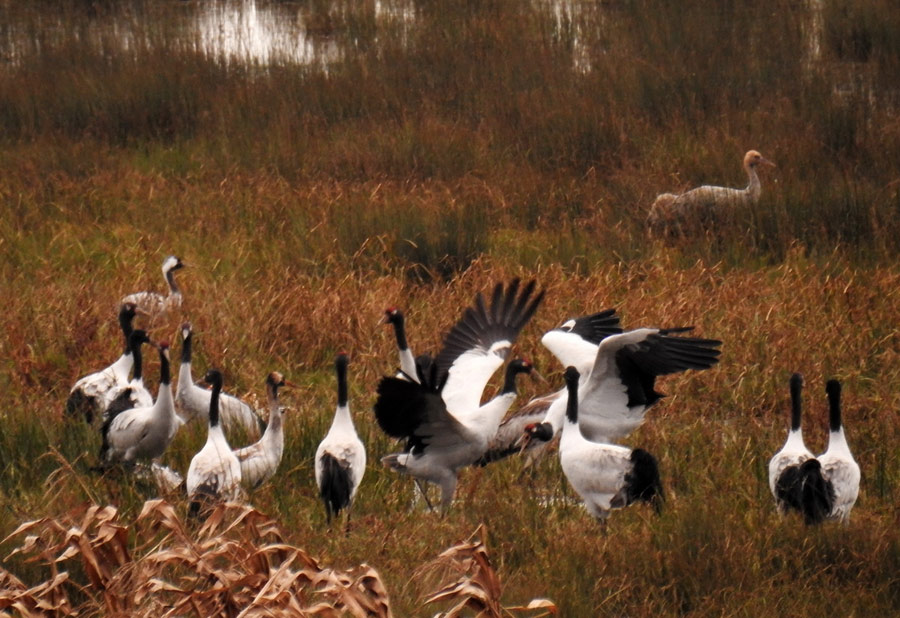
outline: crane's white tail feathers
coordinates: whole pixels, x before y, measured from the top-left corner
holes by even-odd
[[[322,455],[320,460],[322,466],[320,482],[320,496],[324,503],[329,521],[350,505],[352,494],[352,482],[350,470],[337,459],[327,452]]]
[[[664,496],[656,458],[648,452],[642,449],[633,449],[630,458],[632,465],[631,471],[625,475],[625,485],[622,491],[613,498],[611,504],[612,508],[622,508],[629,505],[638,500],[652,504],[657,513],[661,512]]]

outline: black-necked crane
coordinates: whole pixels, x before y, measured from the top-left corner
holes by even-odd
[[[648,214],[647,223],[650,233],[655,236],[677,235],[698,229],[707,224],[714,223],[716,219],[737,208],[756,203],[759,199],[761,192],[761,185],[757,170],[760,164],[774,167],[774,163],[766,159],[757,150],[750,150],[744,155],[743,165],[748,177],[748,186],[742,189],[708,185],[704,185],[680,194],[664,193],[657,196]]]
[[[385,316],[380,324],[389,324],[392,326],[396,340],[398,352],[400,368],[400,374],[396,377],[401,377],[405,376],[414,381],[418,381],[416,363],[415,358],[408,344],[405,326],[405,317],[402,311],[395,307],[391,307],[385,310]]]
[[[168,288],[166,295],[151,291],[138,292],[127,295],[122,299],[122,303],[133,303],[149,315],[151,320],[164,317],[170,311],[180,308],[182,303],[182,293],[176,283],[175,278],[175,272],[184,267],[181,259],[173,255],[165,257],[162,266],[162,272]]]
[[[857,499],[861,476],[860,469],[851,452],[843,429],[841,405],[841,384],[835,378],[826,382],[826,392],[829,404],[829,435],[828,446],[825,452],[817,457],[824,477],[830,487],[833,500],[832,506],[827,518],[847,523],[852,509]]]
[[[284,438],[283,419],[286,409],[280,405],[278,398],[279,389],[288,386],[293,386],[280,372],[274,371],[267,376],[266,382],[267,398],[269,410],[269,420],[265,431],[259,441],[246,447],[234,450],[240,463],[242,484],[248,489],[256,489],[274,476],[282,458],[284,446]]]
[[[668,329],[642,328],[608,336],[599,342],[593,361],[587,367],[587,373],[581,373],[579,412],[579,426],[586,439],[597,442],[612,442],[628,435],[643,423],[647,411],[665,395],[654,390],[656,377],[691,370],[707,370],[719,362],[721,340],[680,336],[694,327],[681,327]],[[562,426],[566,408],[567,396],[558,398],[550,407],[539,431],[529,432],[533,437],[554,436]],[[548,345],[553,353],[558,355],[558,350]]]
[[[554,353],[564,366],[575,366],[583,371],[589,371],[597,352],[599,342],[611,335],[621,333],[619,318],[613,308],[596,313],[571,319],[544,334],[541,342]],[[550,442],[530,439],[524,443],[522,439],[526,428],[544,420],[551,405],[566,394],[565,386],[558,391],[532,399],[502,422],[487,451],[478,464],[483,465],[503,459],[514,454],[522,453],[526,455],[526,467],[543,455]]]
[[[816,474],[821,480],[821,468],[817,463],[806,463],[816,460],[813,454],[805,445],[802,433],[802,397],[803,379],[800,374],[796,373],[790,377],[791,423],[786,440],[781,448],[770,460],[768,466],[768,477],[770,489],[775,499],[779,512],[784,513],[794,509],[802,513],[809,524],[822,518],[831,508],[823,509],[819,507],[820,501],[804,502],[804,485],[816,482]],[[813,495],[808,489],[807,494]]]
[[[94,418],[100,418],[113,399],[111,395],[116,388],[127,386],[134,363],[130,339],[133,328],[133,322],[138,310],[134,303],[122,303],[118,315],[118,320],[125,342],[124,351],[116,361],[104,369],[80,378],[72,387],[66,403],[66,415],[71,416],[83,416],[88,423],[93,423]]]
[[[117,385],[106,394],[109,401],[106,408],[103,412],[102,418],[104,424],[121,412],[135,408],[146,408],[153,405],[153,399],[152,395],[145,385],[143,379],[143,362],[142,345],[151,341],[145,331],[140,329],[132,332],[130,336],[130,345],[133,362],[133,373],[131,379],[124,384]]]
[[[186,322],[181,326],[182,344],[182,351],[178,382],[175,395],[176,407],[181,417],[187,422],[195,418],[207,418],[212,391],[195,383],[192,377],[192,352],[193,332],[191,324]],[[239,427],[252,439],[259,437],[263,430],[264,423],[253,408],[235,396],[222,392],[219,399],[219,417],[226,433],[230,435]]]
[[[319,445],[315,455],[314,470],[316,482],[326,510],[328,523],[343,510],[347,513],[349,524],[349,512],[365,471],[366,459],[365,447],[356,432],[350,412],[348,395],[347,369],[349,361],[346,354],[337,354],[335,362],[335,369],[337,380],[337,404],[333,420],[329,430]]]
[[[208,414],[208,434],[206,443],[191,460],[186,479],[186,492],[190,501],[189,514],[197,515],[204,503],[241,500],[243,494],[241,483],[241,468],[238,460],[227,441],[220,422],[219,405],[223,384],[223,375],[218,369],[210,369],[205,376],[204,381],[211,385]]]
[[[160,363],[160,381],[156,400],[151,406],[133,408],[116,413],[105,421],[102,429],[103,439],[100,455],[101,463],[130,462],[140,459],[152,460],[160,457],[173,439],[180,425],[175,412],[171,384],[171,378],[168,343],[163,342],[158,344]]]
[[[508,364],[503,385],[498,395],[482,406],[481,399],[484,389],[493,373],[504,364],[518,334],[531,318],[543,297],[543,292],[534,295],[535,282],[531,281],[520,291],[520,283],[517,278],[507,287],[497,283],[489,309],[480,293],[476,296],[474,305],[466,309],[463,316],[445,337],[441,351],[428,369],[418,371],[421,384],[387,376],[380,381],[374,411],[380,427],[390,436],[406,440],[405,452],[386,455],[381,461],[391,469],[440,486],[442,511],[447,512],[454,494],[459,470],[474,463],[483,456],[503,417],[516,397],[516,375],[533,372],[527,360],[517,359]]]
[[[586,438],[580,428],[580,405],[581,401],[578,370],[570,365],[565,372],[566,390],[566,419],[562,429],[559,448],[560,460],[566,478],[582,499],[588,512],[604,523],[612,510],[624,508],[636,501],[650,502],[659,510],[663,496],[657,461],[653,455],[642,449],[633,449],[616,444],[595,442]]]

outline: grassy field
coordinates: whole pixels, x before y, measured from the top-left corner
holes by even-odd
[[[277,368],[301,388],[282,392],[288,407],[285,455],[277,478],[251,496],[252,506],[276,521],[284,540],[337,570],[370,564],[383,579],[395,616],[431,616],[443,606],[422,603],[438,586],[420,568],[483,525],[487,549],[502,584],[505,606],[549,597],[563,616],[884,615],[900,614],[900,330],[900,236],[899,9],[891,2],[826,0],[817,9],[797,3],[630,2],[577,6],[514,2],[411,2],[414,20],[376,14],[365,2],[276,3],[344,52],[330,65],[243,65],[211,59],[195,51],[176,26],[195,3],[42,2],[0,5],[0,184],[0,420],[0,540],[25,521],[49,516],[73,526],[91,505],[115,504],[137,554],[143,528],[133,523],[155,491],[131,479],[93,475],[100,436],[61,415],[74,380],[109,363],[121,352],[115,304],[126,292],[163,287],[158,267],[169,253],[190,265],[178,275],[186,296],[183,311],[151,334],[178,347],[177,327],[184,318],[195,325],[195,376],[210,365],[224,369],[227,389],[262,403],[266,373]],[[714,370],[660,380],[666,396],[627,443],[657,454],[668,499],[660,516],[639,506],[614,514],[605,533],[581,508],[553,456],[525,475],[518,460],[463,473],[453,510],[444,519],[409,507],[413,484],[381,468],[378,459],[397,447],[374,425],[375,384],[397,366],[392,333],[376,325],[389,304],[404,308],[414,351],[436,351],[442,336],[477,293],[514,276],[537,279],[547,297],[517,345],[556,386],[564,370],[538,342],[542,333],[570,317],[616,306],[626,327],[695,325],[698,335],[723,340],[722,362]],[[784,440],[788,423],[788,377],[797,370],[807,378],[806,442],[818,452],[828,438],[824,380],[842,379],[848,439],[863,473],[860,497],[849,525],[806,529],[798,519],[777,516],[766,480],[766,462]],[[718,234],[668,245],[647,241],[642,224],[655,194],[707,183],[742,186],[741,156],[754,147],[779,166],[763,173],[763,198]],[[336,399],[332,360],[340,349],[350,353],[350,405],[370,459],[348,535],[328,533],[311,471],[315,448],[331,421]],[[2,566],[32,586],[51,577],[49,568],[10,553],[25,540],[19,536],[0,543]],[[205,439],[204,426],[187,426],[163,459],[182,472]],[[88,615],[109,613],[89,604],[84,569],[69,563],[72,600]],[[118,18],[133,35],[127,54],[95,26]],[[548,387],[524,381],[520,402]],[[159,361],[150,356],[146,373],[155,391]],[[179,515],[187,510],[183,498],[168,496]]]

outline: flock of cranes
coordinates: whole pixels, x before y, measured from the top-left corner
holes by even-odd
[[[533,399],[509,414],[517,396],[517,379],[526,375],[545,381],[527,358],[510,358],[517,337],[539,308],[544,296],[534,281],[497,283],[487,300],[480,292],[444,337],[439,354],[415,356],[409,346],[404,315],[397,307],[386,310],[383,322],[394,327],[400,370],[379,380],[373,411],[376,422],[385,434],[400,441],[398,452],[386,454],[380,460],[389,469],[414,478],[429,506],[427,484],[440,488],[440,511],[446,513],[451,506],[461,470],[470,466],[485,466],[522,452],[531,463],[557,441],[562,471],[590,514],[604,523],[612,511],[642,500],[661,509],[664,493],[656,458],[646,450],[617,444],[644,423],[648,410],[664,396],[656,390],[656,377],[692,370],[704,371],[717,365],[722,341],[691,336],[692,327],[623,329],[614,309],[570,319],[544,334],[541,341],[565,368],[563,388]],[[223,373],[209,368],[203,380],[210,388],[194,383],[191,366],[193,331],[189,322],[181,326],[182,350],[177,389],[172,388],[169,343],[152,341],[146,331],[132,327],[138,314],[151,320],[180,305],[181,295],[172,273],[184,265],[173,255],[164,261],[163,272],[170,291],[168,297],[145,292],[122,298],[118,319],[125,343],[123,354],[105,369],[76,381],[65,404],[68,415],[101,420],[100,468],[122,463],[149,472],[169,489],[183,486],[193,514],[210,501],[238,500],[276,475],[284,449],[283,407],[278,403],[279,389],[294,386],[275,370],[266,377],[268,423],[247,404],[223,391]],[[833,518],[846,522],[859,490],[860,471],[849,450],[841,420],[839,383],[828,381],[831,432],[827,452],[817,457],[805,448],[800,427],[802,377],[791,377],[792,422],[786,443],[769,464],[769,484],[780,512],[799,511],[809,525]],[[329,521],[343,512],[347,517],[366,468],[366,450],[355,429],[348,402],[348,356],[342,352],[336,357],[337,401],[333,423],[315,453],[314,474]],[[207,421],[207,442],[192,459],[185,478],[158,463],[181,426],[198,418]],[[158,349],[161,377],[155,401],[142,382],[142,347],[146,344]],[[262,434],[257,442],[235,449],[227,442],[226,431],[239,428],[251,436]],[[482,403],[483,393],[492,376],[505,365],[503,383],[496,397]]]

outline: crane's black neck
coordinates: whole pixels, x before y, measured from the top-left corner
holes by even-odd
[[[171,374],[169,357],[166,348],[160,348],[159,357],[160,355],[160,385],[169,385],[171,382]]]
[[[338,406],[343,407],[347,405],[348,401],[347,370],[348,360],[345,355],[339,355],[335,363],[337,378]]]
[[[826,390],[829,402],[829,417],[830,431],[835,432],[840,431],[842,426],[841,399],[841,388],[840,383],[836,380],[829,380],[826,384]]]
[[[119,323],[124,337],[125,343],[124,353],[126,354],[132,351],[130,338],[133,331],[133,321],[135,314],[133,310],[124,308],[120,311],[119,318]]]
[[[222,380],[220,376],[212,380],[212,385],[210,401],[209,420],[210,429],[219,425],[219,404],[222,387]]]
[[[192,331],[188,331],[187,335],[183,337],[183,343],[181,357],[181,362],[186,364],[190,364],[192,357]]]
[[[569,422],[577,425],[578,419],[578,384],[579,376],[576,370],[571,371],[567,370],[565,376],[568,396],[567,400],[566,417]]]
[[[803,385],[802,378],[798,373],[791,376],[790,384],[791,404],[791,427],[792,431],[798,431],[801,427],[802,403],[802,387]]]
[[[175,270],[171,269],[167,271],[165,276],[171,293],[175,294],[180,292],[180,291],[176,283],[174,274]]]
[[[501,391],[501,395],[510,394],[517,395],[517,386],[516,379],[519,373],[527,371],[524,365],[519,361],[513,361],[508,364],[506,369],[503,387]]]
[[[134,331],[130,338],[130,344],[133,357],[133,380],[142,380],[142,357],[141,346],[145,341],[146,338],[143,331]]]
[[[393,326],[399,351],[404,351],[408,349],[408,343],[405,328],[405,322],[403,314],[401,312],[397,311],[389,318]]]

